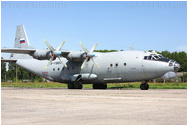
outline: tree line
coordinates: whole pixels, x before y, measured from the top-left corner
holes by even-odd
[[[1,62],[1,82],[9,81],[16,82],[16,64],[14,63],[8,63],[8,70],[6,70],[6,64],[5,62]],[[32,82],[42,82],[43,80],[43,78],[37,75],[25,70],[26,69],[20,68],[22,67],[17,66],[17,82],[23,81],[24,80],[28,80]]]
[[[181,52],[172,52],[172,53],[168,51],[164,51],[160,52],[156,52],[160,54],[161,54],[165,57],[176,61],[180,63],[181,64],[181,68],[180,68],[179,72],[187,72],[187,53],[183,51]],[[6,82],[4,81],[10,80],[14,82],[16,81],[16,67],[15,63],[8,63],[8,70],[6,70],[6,63],[2,62],[1,63],[1,82]],[[18,66],[17,67],[17,76],[18,82],[22,80],[29,80],[33,82],[35,81],[39,82],[43,81],[43,78],[30,72],[25,70],[22,68]],[[95,52],[104,52],[102,53],[111,52],[117,52],[118,50],[95,50]],[[149,50],[150,52],[153,50]],[[123,51],[124,50],[119,50],[121,51]]]

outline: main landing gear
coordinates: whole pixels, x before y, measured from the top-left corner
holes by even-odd
[[[147,81],[145,82],[140,85],[140,89],[143,90],[148,90],[149,89],[149,85],[147,83]]]
[[[100,84],[102,83],[98,84],[93,84],[93,89],[107,89],[107,84],[105,83]]]
[[[81,75],[78,75],[75,80],[76,81],[73,81],[69,83],[68,84],[68,89],[82,89],[83,88],[82,81],[81,83],[82,78]]]
[[[83,87],[82,83],[80,82],[73,82],[68,84],[68,89],[82,89]],[[105,83],[99,83],[101,84],[96,83],[98,84],[93,84],[93,89],[107,89],[107,84]]]
[[[83,87],[82,83],[80,82],[72,82],[74,83],[69,83],[68,85],[68,89],[82,89]]]

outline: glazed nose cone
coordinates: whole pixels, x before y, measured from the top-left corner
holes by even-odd
[[[180,69],[181,65],[177,62],[175,62],[174,65],[174,70],[177,71]]]

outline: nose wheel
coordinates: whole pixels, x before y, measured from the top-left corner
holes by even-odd
[[[146,83],[148,82],[141,84],[140,87],[141,90],[148,90],[149,89],[149,85]]]

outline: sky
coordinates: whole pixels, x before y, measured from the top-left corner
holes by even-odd
[[[98,1],[90,2],[60,1],[53,2],[49,1],[37,2],[38,1],[29,2],[25,1],[21,2],[9,1],[10,2],[1,1],[1,48],[7,47],[14,47],[14,42],[16,31],[16,25],[24,24],[27,35],[31,46],[39,49],[43,49],[47,48],[44,42],[44,38],[56,49],[62,41],[66,39],[66,41],[62,49],[65,50],[82,50],[82,49],[79,43],[81,41],[89,51],[95,43],[98,42],[97,50],[111,49],[118,50],[130,50],[130,46],[137,50],[155,50],[160,52],[166,50],[171,52],[178,51],[187,51],[187,2],[185,1],[172,2],[154,1],[155,2],[147,1],[131,1],[106,2]]]

